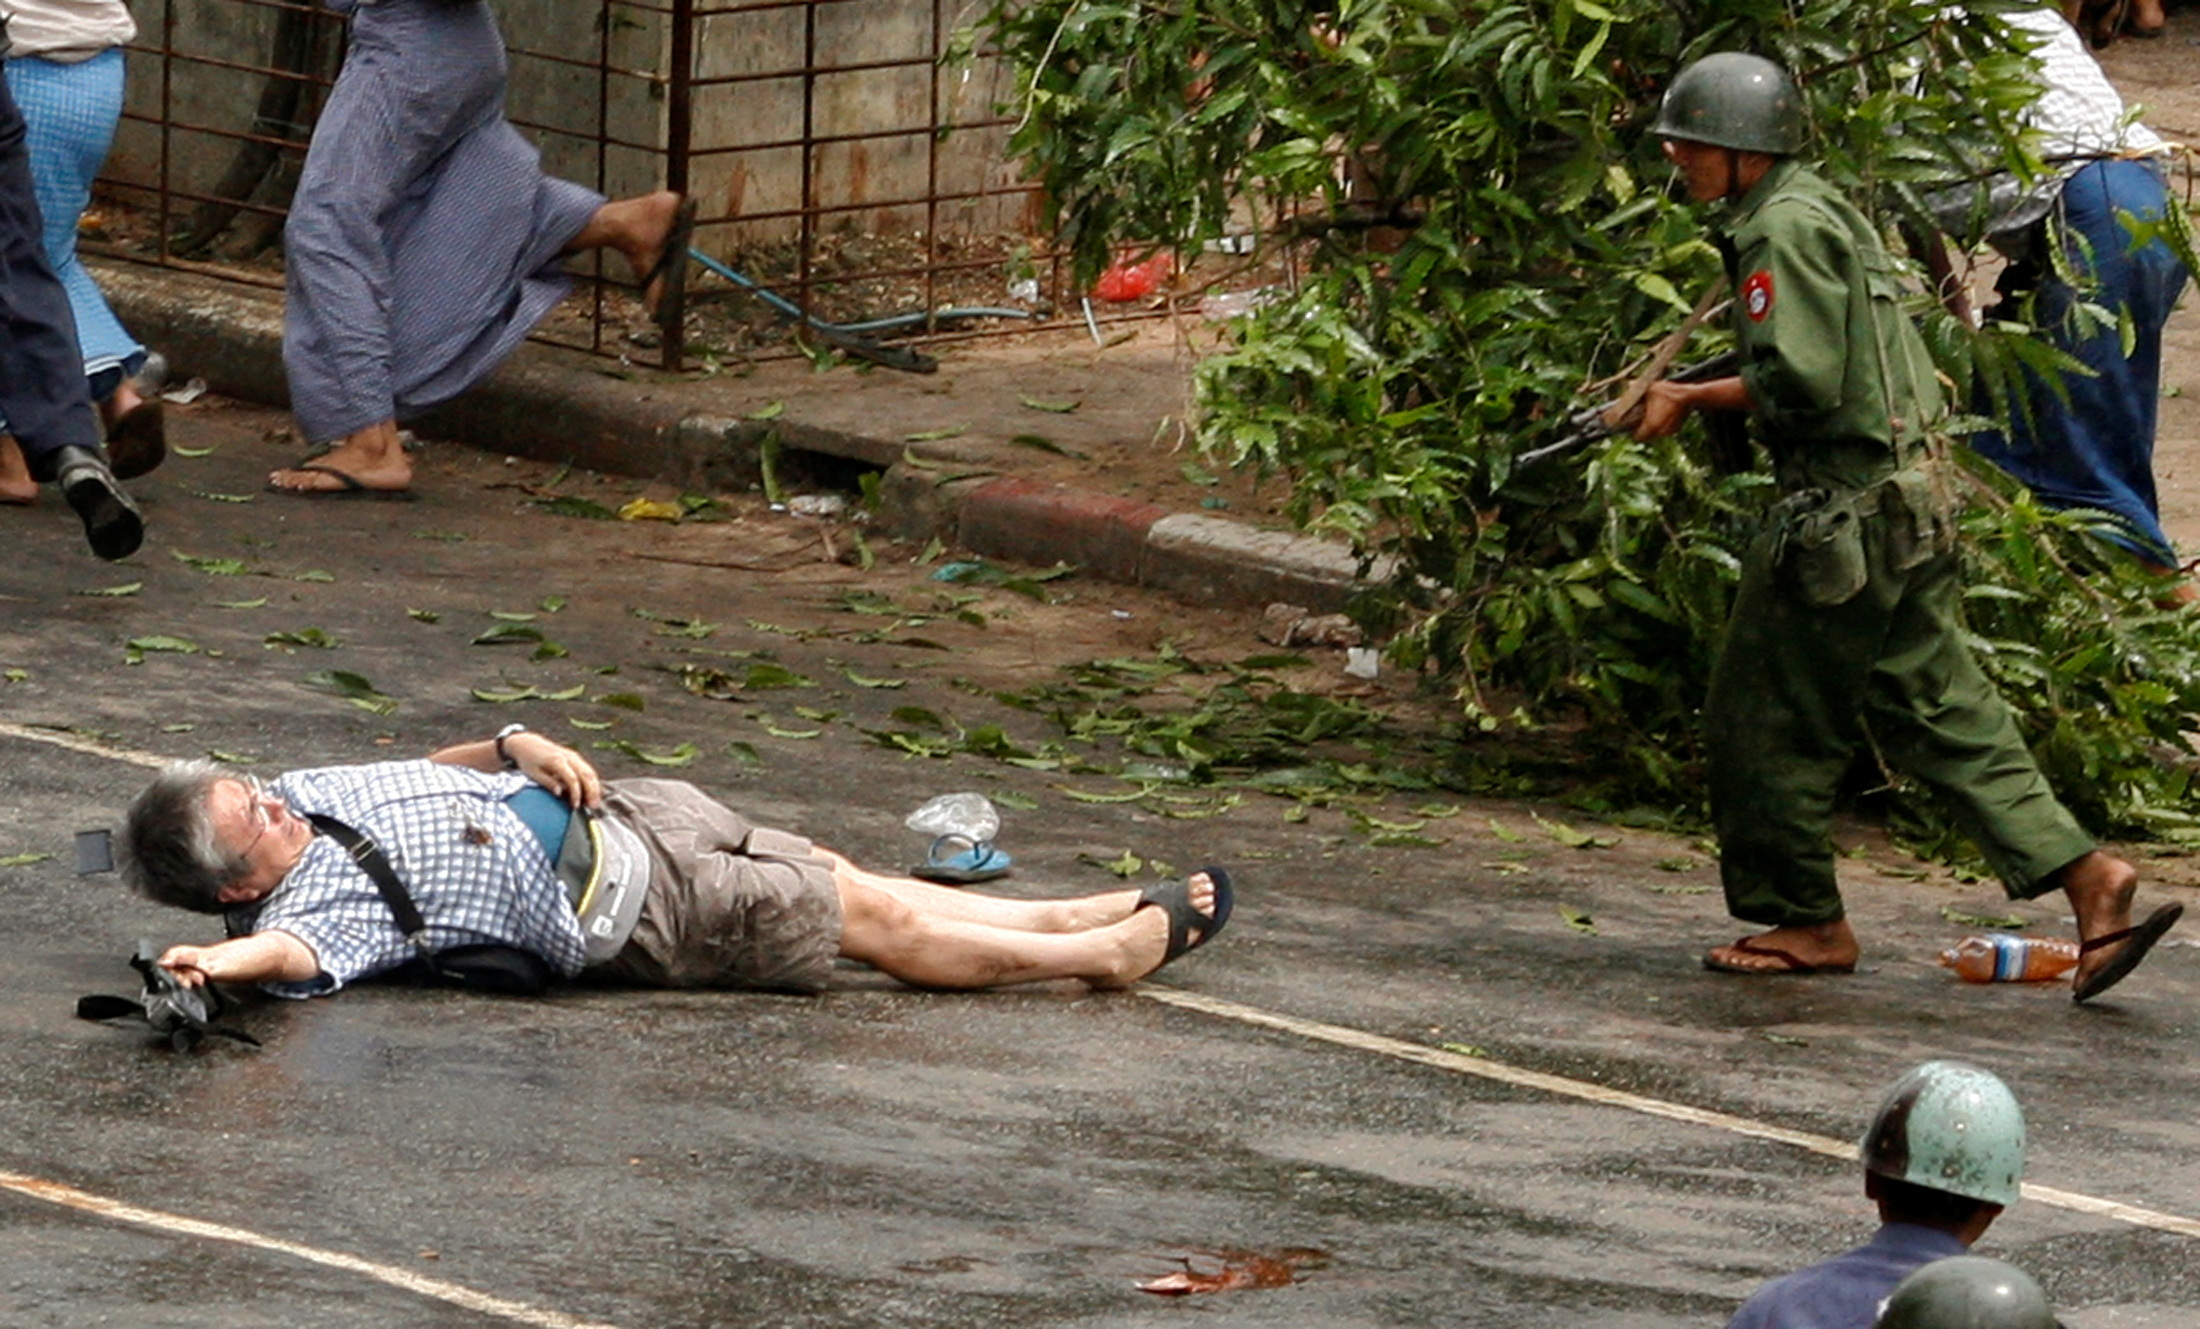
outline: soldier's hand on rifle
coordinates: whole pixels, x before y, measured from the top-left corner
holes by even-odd
[[[1752,404],[1740,376],[1728,376],[1697,383],[1666,380],[1651,384],[1643,397],[1640,414],[1632,434],[1638,440],[1648,440],[1667,436],[1677,431],[1692,412],[1702,410],[1748,410]]]

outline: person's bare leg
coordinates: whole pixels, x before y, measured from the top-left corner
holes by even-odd
[[[656,268],[674,226],[684,196],[668,190],[626,199],[613,200],[602,205],[563,251],[568,254],[607,247],[618,251],[631,266],[636,280],[641,281]],[[643,291],[644,302],[654,307],[657,292]]]
[[[2097,849],[2065,866],[2058,874],[2059,883],[2073,910],[2081,943],[2130,927],[2138,875],[2134,866]],[[2082,956],[2073,975],[2073,988],[2078,987],[2120,952],[2121,947],[2111,946]]]
[[[2125,22],[2129,31],[2145,36],[2158,35],[2166,26],[2166,15],[2162,0],[2132,0]]]
[[[1800,964],[1811,968],[1854,966],[1860,958],[1860,948],[1851,926],[1843,919],[1823,924],[1782,926],[1745,939],[1750,949],[1741,949],[1736,945],[1714,947],[1707,957],[1732,970],[1753,973],[1775,974],[1800,971],[1779,956],[1762,953],[1773,949],[1784,953]]]
[[[905,877],[870,872],[831,850],[815,845],[813,851],[833,864],[837,880],[853,880],[890,895],[931,915],[1027,932],[1054,933],[1082,931],[1122,921],[1137,908],[1141,892],[1133,889],[1065,899],[1021,900],[952,888]]]
[[[283,468],[269,474],[269,484],[274,488],[296,492],[336,492],[346,488],[342,480],[327,471],[341,472],[368,489],[404,490],[411,484],[412,468],[394,420],[385,420],[357,431],[338,442],[330,451],[313,459],[309,465],[318,469]]]
[[[40,485],[30,476],[25,458],[13,435],[0,434],[0,504],[25,505],[35,502]]]
[[[836,875],[844,915],[840,953],[916,986],[946,989],[976,989],[1059,979],[1079,979],[1097,988],[1127,987],[1160,967],[1167,954],[1169,922],[1165,909],[1144,909],[1110,925],[1067,933],[1044,933],[1005,928],[935,914],[856,878]],[[1204,872],[1189,877],[1193,907],[1211,913],[1215,903],[1214,885]]]

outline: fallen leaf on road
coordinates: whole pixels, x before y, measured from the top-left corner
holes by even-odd
[[[1271,1254],[1242,1251],[1224,1251],[1180,1257],[1181,1271],[1137,1284],[1139,1290],[1159,1295],[1179,1296],[1235,1290],[1284,1287],[1298,1281],[1300,1269],[1320,1268],[1329,1261],[1326,1252],[1310,1248],[1287,1248]]]
[[[1581,932],[1593,935],[1597,933],[1597,928],[1591,915],[1586,912],[1561,905],[1558,909],[1558,913],[1569,928]]]

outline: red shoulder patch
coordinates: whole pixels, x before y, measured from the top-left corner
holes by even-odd
[[[1772,275],[1768,269],[1760,269],[1749,276],[1744,282],[1741,289],[1741,299],[1744,312],[1752,322],[1760,322],[1770,314],[1774,303],[1774,288]]]

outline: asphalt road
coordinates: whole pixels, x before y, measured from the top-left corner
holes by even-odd
[[[260,494],[275,415],[197,407],[175,431],[192,451],[143,484],[154,535],[128,566],[97,565],[57,502],[4,515],[17,555],[0,574],[0,858],[55,855],[1,869],[0,1016],[13,1050],[0,1067],[0,1322],[12,1326],[782,1326],[1483,1325],[1716,1326],[1759,1281],[1860,1241],[1872,1227],[1853,1164],[1827,1155],[1859,1131],[1881,1084],[1928,1055],[1974,1059],[2008,1078],[2031,1114],[2035,1194],[2000,1221],[1984,1246],[2039,1275],[2075,1329],[2200,1324],[2200,1129],[2193,1125],[2200,974],[2191,945],[2168,946],[2108,1002],[2078,1010],[2057,990],[1961,987],[1930,963],[1961,930],[1941,909],[2007,912],[1994,895],[1867,846],[1848,883],[1868,962],[1853,979],[1743,980],[1701,972],[1699,949],[1731,935],[1699,851],[1678,838],[1594,827],[1610,845],[1570,848],[1538,821],[1577,813],[1416,795],[1360,811],[1425,821],[1437,847],[1376,847],[1342,813],[1253,796],[1206,819],[1172,820],[1158,801],[1094,802],[1122,785],[984,760],[903,755],[865,735],[912,705],[1037,741],[1040,721],[988,695],[1057,678],[1060,664],[1177,646],[1219,660],[1260,652],[1251,616],[1201,612],[1067,577],[1046,606],[998,588],[970,601],[899,560],[863,572],[823,559],[816,528],[762,514],[708,526],[559,518],[526,501],[553,488],[617,506],[635,490],[439,448],[424,458],[421,503],[306,503]],[[1116,855],[1234,866],[1242,901],[1224,938],[1137,992],[1095,995],[1067,985],[979,996],[918,994],[851,967],[826,997],[582,991],[525,1003],[366,987],[323,1002],[255,1004],[239,1020],[266,1043],[179,1055],[71,1015],[78,994],[129,990],[132,943],[206,938],[209,923],[131,901],[111,877],[73,876],[69,833],[113,822],[155,758],[227,753],[260,770],[410,755],[511,722],[689,763],[674,770],[590,747],[610,777],[673,773],[878,866],[905,864],[921,844],[899,821],[930,794],[972,786],[1037,804],[1007,813],[1017,892],[1103,890]],[[1261,1263],[1293,1273],[1286,1285],[1167,1299],[1137,1288],[1175,1270]],[[808,686],[698,696],[673,671],[696,664],[738,675],[774,663]],[[397,705],[379,714],[305,679],[352,671]],[[474,644],[499,626],[537,631],[547,643]],[[572,700],[478,701],[528,688]]]

